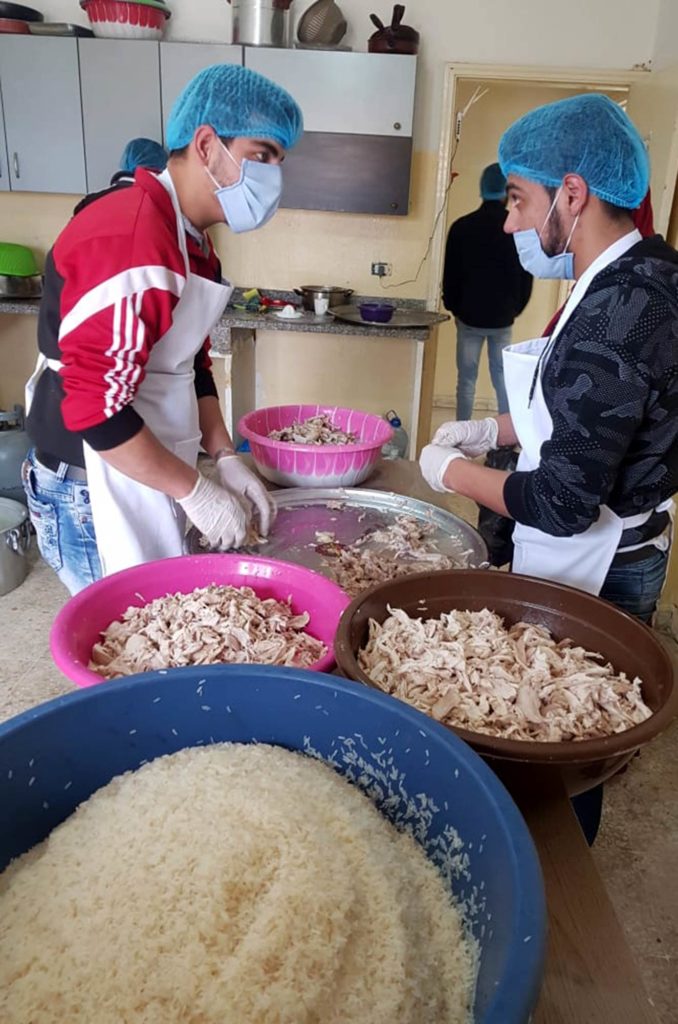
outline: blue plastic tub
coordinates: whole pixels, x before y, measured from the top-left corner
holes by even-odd
[[[467,908],[469,924],[482,950],[474,1019],[477,1024],[526,1024],[537,999],[543,967],[546,917],[541,873],[536,853],[523,819],[501,783],[470,748],[450,732],[399,701],[355,683],[306,671],[252,666],[211,666],[150,673],[69,695],[43,705],[0,726],[0,868],[44,838],[86,798],[113,777],[154,758],[186,747],[222,741],[267,742],[320,756],[364,789],[394,823],[411,829]]]

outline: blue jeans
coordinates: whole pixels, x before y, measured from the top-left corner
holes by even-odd
[[[641,560],[616,567],[611,567],[604,582],[600,597],[608,601],[624,611],[649,624],[655,609],[664,584],[670,552],[662,551],[648,545],[646,549],[648,555]]]
[[[456,360],[457,369],[456,420],[466,420],[472,417],[477,375],[483,343],[487,338],[490,375],[497,399],[499,413],[509,412],[508,401],[505,388],[502,355],[502,350],[511,343],[512,328],[483,328],[467,326],[456,318],[457,338]]]
[[[58,472],[54,472],[39,464],[32,449],[22,467],[22,478],[32,525],[36,531],[38,546],[43,559],[57,574],[62,582],[73,595],[101,577],[101,572],[88,490],[86,482],[64,479],[68,466],[62,462]]]
[[[610,568],[600,593],[600,597],[649,625],[664,584],[670,552],[663,552],[653,547],[647,546],[647,557],[635,562]],[[572,804],[589,845],[593,845],[600,825],[603,803],[603,784],[572,799]]]

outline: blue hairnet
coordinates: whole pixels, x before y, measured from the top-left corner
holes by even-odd
[[[139,137],[127,142],[120,161],[120,170],[132,173],[139,167],[163,170],[167,163],[167,153],[162,145],[148,138]]]
[[[623,110],[609,98],[600,94],[579,95],[540,107],[526,114],[506,130],[499,143],[499,162],[505,175],[514,174],[548,186],[559,186],[568,173],[577,173],[585,180],[592,194],[616,206],[627,209],[638,208],[649,188],[649,161],[644,144],[636,128]]]
[[[249,137],[271,139],[287,150],[293,147],[303,132],[303,118],[299,106],[285,90],[260,74],[238,65],[218,64],[202,70],[188,84],[175,102],[168,119],[166,129],[166,141],[170,150],[180,149],[189,144],[198,127],[209,124],[220,137]]]
[[[506,197],[506,179],[502,172],[498,163],[493,163],[485,168],[482,173],[480,181],[480,192],[482,200],[504,200]]]

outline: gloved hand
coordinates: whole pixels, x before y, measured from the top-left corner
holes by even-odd
[[[496,448],[498,441],[498,422],[493,416],[479,420],[452,421],[444,424],[437,430],[432,440],[432,444],[444,447],[456,447],[467,457],[474,458]]]
[[[177,501],[190,520],[207,539],[211,548],[226,550],[241,547],[245,542],[249,517],[247,512],[237,497],[204,476],[200,475],[193,489],[186,497]]]
[[[259,531],[263,537],[267,536],[275,516],[276,507],[264,485],[257,475],[249,469],[237,455],[225,455],[218,459],[216,464],[220,482],[223,488],[239,498],[252,503],[259,513]]]
[[[423,448],[419,459],[419,463],[423,477],[433,490],[440,493],[454,493],[454,491],[443,483],[445,473],[450,463],[456,459],[465,459],[465,455],[458,449],[453,447],[444,447],[434,444],[429,444]]]

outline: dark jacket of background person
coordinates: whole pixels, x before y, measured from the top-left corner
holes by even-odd
[[[512,236],[504,233],[503,226],[507,213],[503,202],[496,200],[485,200],[478,209],[454,222],[448,234],[443,279],[443,297],[445,308],[465,324],[472,327],[494,328],[509,327],[525,308],[531,295],[532,277],[521,268]]]

